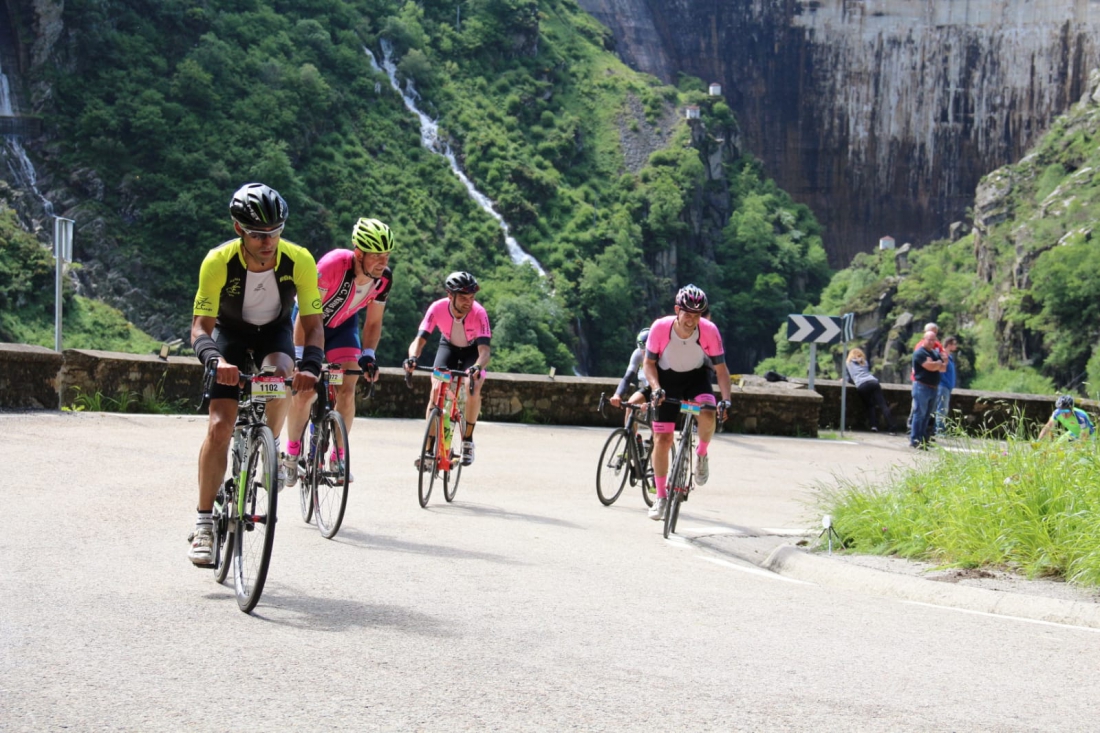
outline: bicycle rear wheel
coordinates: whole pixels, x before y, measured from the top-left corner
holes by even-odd
[[[419,473],[418,484],[418,499],[421,507],[426,508],[436,476],[436,444],[442,444],[441,434],[442,426],[440,422],[441,412],[438,407],[432,407],[427,420],[420,456],[417,464]],[[433,439],[433,428],[437,427],[436,434]]]
[[[598,498],[604,506],[609,506],[615,502],[623,490],[631,468],[631,458],[629,453],[628,434],[624,428],[616,428],[608,438],[601,452],[597,470],[596,485]]]
[[[274,438],[269,427],[254,428],[247,458],[244,485],[238,488],[243,494],[243,510],[238,518],[234,546],[234,575],[238,604],[242,611],[250,614],[260,599],[265,582],[270,561],[275,530],[278,489],[277,456]]]
[[[452,435],[449,453],[451,468],[443,474],[443,487],[445,500],[449,503],[453,501],[457,491],[462,469],[462,454],[461,449],[463,437],[465,433],[466,422],[465,417],[461,416],[456,427],[457,432]]]
[[[338,532],[345,512],[349,486],[348,477],[348,464],[351,456],[348,450],[348,434],[342,416],[332,409],[323,418],[311,473],[312,493],[316,501],[315,511],[317,526],[323,537],[330,540]],[[338,451],[340,444],[345,447],[344,459],[340,460]]]

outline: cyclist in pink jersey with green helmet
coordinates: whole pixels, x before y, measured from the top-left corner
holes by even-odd
[[[395,240],[388,226],[373,218],[360,218],[354,226],[351,239],[353,248],[332,250],[317,261],[318,283],[322,304],[326,361],[345,370],[360,368],[369,382],[378,379],[375,352],[381,337],[383,315],[393,280],[392,269],[387,265]],[[284,460],[288,487],[296,484],[302,445],[301,440],[316,393],[309,391],[296,394],[287,420],[288,438]],[[358,376],[346,373],[336,393],[336,410],[341,414],[350,435],[355,415],[355,394]],[[358,326],[358,313],[365,309],[366,313],[361,332]],[[303,334],[297,324],[294,335],[296,346]],[[347,446],[339,446],[339,459],[344,460]],[[349,482],[354,480],[349,468]]]
[[[667,505],[667,479],[675,425],[679,410],[675,405],[662,404],[665,397],[715,404],[707,360],[709,356],[723,399],[718,405],[718,419],[724,420],[730,404],[730,379],[720,333],[713,323],[702,316],[708,309],[707,297],[700,288],[690,284],[680,289],[676,297],[675,315],[658,319],[651,325],[646,344],[646,356],[643,366],[657,412],[653,425],[654,438],[653,465],[658,499],[649,510],[649,518],[663,521]],[[698,485],[704,485],[709,477],[708,448],[716,428],[715,414],[705,411],[698,416],[698,442],[695,480]]]
[[[480,287],[473,275],[467,272],[457,271],[450,274],[445,281],[446,297],[436,301],[430,305],[408,350],[408,356],[403,365],[407,372],[412,373],[428,338],[434,330],[440,330],[441,337],[434,363],[435,368],[467,371],[471,390],[468,396],[465,411],[466,429],[462,439],[462,466],[472,465],[474,458],[473,432],[480,410],[485,369],[489,362],[491,333],[487,312],[474,298]],[[433,378],[428,411],[434,403],[442,383]]]

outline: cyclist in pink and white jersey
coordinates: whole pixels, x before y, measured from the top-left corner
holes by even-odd
[[[663,520],[667,505],[667,479],[675,425],[679,410],[678,406],[663,404],[665,397],[715,404],[707,360],[709,356],[723,399],[718,405],[718,418],[724,420],[730,404],[730,376],[724,361],[724,350],[720,333],[714,323],[702,317],[708,308],[707,296],[700,288],[689,284],[681,289],[676,296],[675,315],[658,319],[651,325],[646,344],[646,356],[643,366],[658,411],[653,425],[654,439],[653,464],[658,499],[648,512],[652,520]],[[698,417],[698,442],[695,480],[698,485],[704,485],[709,477],[708,447],[716,428],[715,414],[704,411]]]
[[[326,361],[347,370],[359,367],[368,381],[376,381],[378,373],[374,355],[382,333],[382,321],[387,298],[392,286],[392,269],[387,265],[395,241],[387,224],[372,218],[360,218],[353,227],[351,249],[337,249],[326,254],[317,263],[323,318]],[[288,438],[284,459],[289,487],[297,482],[302,436],[316,392],[309,391],[296,393],[288,419]],[[355,415],[355,393],[358,375],[346,374],[337,390],[335,406],[350,433]],[[296,344],[305,336],[298,322],[294,334]],[[365,309],[366,313],[361,333],[358,327],[358,312]],[[347,446],[339,446],[339,457],[343,461]],[[349,481],[354,480],[349,469]]]
[[[465,411],[466,427],[462,440],[462,466],[470,466],[474,460],[474,444],[472,436],[480,411],[485,368],[489,364],[491,332],[487,312],[474,298],[479,286],[474,276],[467,272],[455,271],[444,280],[447,297],[436,301],[430,305],[408,350],[408,357],[402,366],[411,374],[429,337],[436,328],[440,331],[441,337],[434,363],[435,368],[467,371],[473,393],[468,395]],[[428,412],[434,403],[442,383],[433,378]]]

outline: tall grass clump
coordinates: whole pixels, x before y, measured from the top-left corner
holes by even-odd
[[[1100,586],[1100,452],[1097,441],[1035,443],[1021,437],[1011,437],[1005,441],[963,440],[952,450],[935,450],[932,459],[912,468],[897,471],[878,487],[845,482],[823,494],[824,511],[833,515],[833,524],[847,550],[868,554],[890,554],[957,567],[999,566],[1031,577],[1061,577],[1081,585]]]

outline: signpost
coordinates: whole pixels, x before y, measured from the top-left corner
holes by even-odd
[[[60,217],[54,217],[54,252],[56,261],[55,302],[55,351],[62,352],[62,295],[63,273],[65,264],[72,261],[73,220]]]
[[[832,316],[801,314],[789,314],[787,323],[788,341],[810,344],[810,353],[808,375],[808,388],[813,391],[816,368],[817,344],[830,344],[842,342],[842,351],[846,352],[847,342],[853,339],[854,313],[848,313],[841,316]],[[842,369],[841,377],[842,389],[840,432],[843,437],[846,415],[846,382]]]

